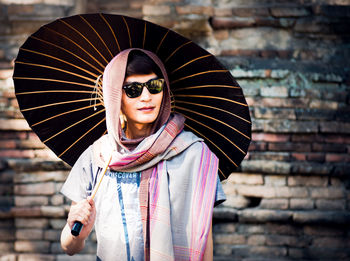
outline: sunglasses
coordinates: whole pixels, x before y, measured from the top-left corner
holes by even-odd
[[[126,94],[129,98],[134,98],[138,97],[142,94],[143,88],[143,87],[147,87],[148,91],[152,94],[156,94],[160,93],[163,89],[164,84],[165,80],[163,79],[152,79],[144,83],[141,83],[135,82],[125,85],[122,87]]]

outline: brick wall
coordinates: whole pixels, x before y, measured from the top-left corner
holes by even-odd
[[[215,210],[213,227],[215,260],[350,260],[349,226],[350,222],[350,170],[350,80],[349,76],[350,40],[350,0],[295,1],[211,0],[150,0],[146,1],[78,0],[57,1],[53,0],[36,0],[20,1],[8,0],[0,2],[0,217],[0,261],[49,260],[65,261],[73,259],[63,254],[59,245],[60,232],[65,223],[70,203],[57,192],[69,171],[69,167],[55,157],[30,130],[18,109],[11,80],[13,60],[26,37],[40,26],[58,17],[77,13],[98,11],[124,14],[147,19],[171,28],[189,37],[206,49],[215,54],[237,79],[243,89],[250,107],[253,124],[252,142],[247,156],[238,170],[223,183],[228,200]],[[75,260],[94,260],[96,236],[92,234],[86,248]]]

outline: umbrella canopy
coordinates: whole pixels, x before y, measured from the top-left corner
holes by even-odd
[[[142,48],[153,52],[163,61],[169,77],[172,94],[172,110],[185,116],[186,120],[185,128],[202,137],[210,148],[220,159],[219,171],[221,179],[226,178],[240,163],[246,154],[251,138],[251,124],[248,107],[241,88],[230,73],[219,62],[214,56],[188,39],[168,29],[144,20],[124,16],[98,13],[79,15],[63,18],[43,26],[28,38],[21,47],[15,62],[14,79],[16,96],[22,113],[35,133],[56,155],[72,166],[83,151],[96,140],[106,133],[105,113],[101,86],[95,83],[100,80],[105,67],[113,57],[123,50],[130,48]]]

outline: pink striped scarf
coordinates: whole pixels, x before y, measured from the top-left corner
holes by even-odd
[[[184,119],[181,115],[175,114],[158,132],[145,139],[134,151],[115,155],[109,168],[115,171],[131,172],[136,171],[142,171],[139,195],[144,236],[145,248],[145,260],[202,260],[212,219],[212,212],[215,198],[218,166],[218,159],[199,138],[190,132],[183,131]],[[95,157],[98,165],[103,166],[103,149],[109,147],[109,139],[102,137],[93,145]]]

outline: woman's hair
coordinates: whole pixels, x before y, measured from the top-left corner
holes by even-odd
[[[162,77],[162,74],[160,69],[154,61],[146,54],[141,51],[137,50],[133,50],[135,51],[131,51],[128,57],[128,61],[125,76],[126,77],[137,74],[146,74],[155,73],[158,77]]]

